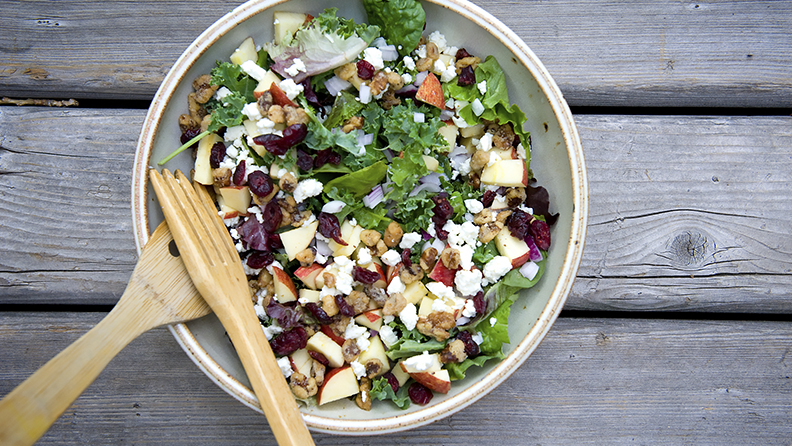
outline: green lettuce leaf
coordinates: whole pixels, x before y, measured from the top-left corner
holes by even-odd
[[[379,27],[382,35],[388,43],[396,45],[399,52],[402,56],[406,56],[417,47],[425,25],[425,12],[419,0],[362,0],[370,23]]]
[[[501,359],[505,356],[502,354],[498,355],[479,355],[474,358],[469,358],[460,363],[449,363],[444,366],[448,371],[452,381],[464,379],[465,377],[465,373],[471,366],[483,366],[485,362],[491,359]]]
[[[507,299],[492,313],[477,323],[475,329],[482,336],[483,341],[479,346],[482,354],[494,356],[502,355],[503,343],[509,343],[508,326],[508,320],[511,306],[517,298],[513,295]]]
[[[324,192],[328,193],[333,187],[343,191],[351,193],[355,199],[361,199],[371,191],[373,187],[377,185],[383,181],[387,172],[387,163],[384,161],[380,161],[363,169],[340,176],[324,184]]]
[[[389,400],[401,409],[405,409],[409,407],[411,403],[408,393],[408,387],[404,386],[399,388],[398,392],[394,392],[392,388],[385,377],[378,377],[372,381],[372,388],[369,392],[369,395],[373,398],[380,401]]]

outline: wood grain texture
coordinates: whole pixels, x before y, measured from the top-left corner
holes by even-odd
[[[792,378],[789,361],[792,327],[786,322],[765,322],[560,318],[537,351],[508,380],[483,399],[458,414],[416,430],[382,436],[353,438],[315,434],[316,444],[327,445],[441,444],[446,445],[493,444],[493,438],[511,445],[560,444],[620,444],[792,444]],[[218,388],[190,362],[164,328],[143,335],[128,346],[41,440],[41,445],[98,444],[216,444],[220,445],[275,444],[262,416],[237,402]],[[50,356],[98,321],[104,315],[96,313],[7,313],[0,316],[3,342],[0,346],[0,393],[5,393]]]
[[[578,115],[577,120],[585,152],[590,182],[590,225],[581,269],[565,308],[576,310],[669,311],[792,313],[792,196],[788,193],[792,175],[792,117],[713,117]],[[144,110],[62,110],[4,107],[0,108],[0,172],[18,172],[0,175],[0,234],[5,251],[0,261],[0,303],[69,303],[114,304],[125,287],[136,258],[131,232],[129,171]],[[52,135],[65,135],[53,142]]]
[[[509,0],[478,0],[474,2],[512,28],[542,60],[572,106],[597,106],[788,107],[792,102],[792,61],[788,50],[792,35],[792,2],[723,0],[706,2],[663,0],[618,1],[576,0],[521,1]],[[65,2],[5,1],[0,6],[0,95],[18,97],[46,97],[120,99],[150,99],[177,56],[211,23],[242,2],[231,1],[200,2],[176,1],[80,1]]]

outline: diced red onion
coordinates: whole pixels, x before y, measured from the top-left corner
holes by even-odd
[[[417,93],[418,87],[419,86],[412,84],[408,84],[403,87],[394,93],[398,96],[407,96],[414,95],[416,91]]]
[[[419,182],[423,184],[431,184],[440,185],[440,174],[437,172],[432,172],[424,176],[419,179]]]
[[[529,257],[531,261],[535,262],[542,261],[543,257],[540,251],[533,240],[530,236],[526,236],[524,241],[525,241],[529,248]]]
[[[346,205],[343,201],[338,200],[334,200],[326,203],[322,208],[322,212],[333,214],[340,212]]]
[[[367,85],[361,85],[360,88],[359,93],[360,101],[361,103],[366,104],[370,102],[372,97],[371,92],[371,88]]]
[[[394,156],[394,153],[389,149],[385,149],[383,152],[383,154],[388,162],[392,162],[391,161]]]
[[[435,238],[431,245],[434,248],[440,253],[445,249],[445,242],[437,238]]]
[[[465,147],[461,146],[457,146],[447,155],[450,157],[454,157],[460,155],[468,155],[467,149]]]
[[[373,143],[373,139],[374,135],[372,134],[365,134],[362,130],[358,130],[357,137],[357,141],[358,145],[362,146],[366,146]]]
[[[413,190],[407,195],[411,197],[416,195],[424,190],[431,192],[439,193],[442,189],[438,184],[424,183],[425,184],[420,184],[413,189]]]
[[[386,45],[378,48],[381,50],[382,56],[383,61],[393,61],[398,59],[399,55],[398,51],[394,45]]]
[[[383,189],[381,185],[377,185],[372,189],[370,193],[364,196],[362,200],[365,206],[372,209],[384,199],[384,193]]]
[[[414,84],[416,86],[420,86],[428,75],[428,71],[424,71],[417,73],[416,78]]]
[[[333,251],[329,246],[328,242],[322,241],[324,240],[319,240],[317,239],[315,248],[316,248],[317,253],[327,257],[332,256],[333,252]]]
[[[454,115],[454,111],[452,110],[442,110],[438,118],[442,121],[447,121],[451,119]]]
[[[380,37],[382,36],[378,37],[372,41],[371,46],[381,49],[384,47],[388,45],[386,40],[382,37]]]
[[[325,81],[324,85],[330,95],[337,96],[341,91],[345,90],[351,86],[351,83],[342,79],[337,76],[334,76]]]
[[[421,232],[422,239],[426,241],[431,240],[432,238],[431,234],[430,234],[426,231],[422,229]]]
[[[533,280],[536,276],[539,270],[539,266],[532,261],[527,262],[520,267],[519,271],[523,276],[529,280]]]

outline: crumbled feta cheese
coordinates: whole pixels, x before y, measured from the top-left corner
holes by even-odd
[[[261,81],[266,75],[268,71],[257,65],[255,61],[249,60],[244,62],[240,65],[241,69],[252,78],[257,81]]]
[[[494,283],[511,270],[512,268],[511,260],[507,257],[503,256],[496,256],[485,265],[483,271],[484,276],[490,283]]]
[[[230,94],[231,94],[231,90],[224,86],[219,88],[216,92],[214,97],[217,101],[222,102],[225,97]]]
[[[223,137],[225,141],[233,141],[243,137],[245,132],[245,127],[242,125],[237,126],[227,127]]]
[[[416,355],[411,357],[404,360],[404,365],[413,369],[419,372],[425,371],[429,369],[435,362],[435,358],[428,351],[424,351],[421,355]]]
[[[250,120],[257,121],[263,118],[263,117],[257,103],[256,102],[252,102],[244,105],[242,111],[242,113],[250,119]]]
[[[475,302],[471,299],[467,299],[465,302],[462,313],[463,318],[464,317],[471,318],[477,314],[476,310],[475,309]]]
[[[527,157],[526,151],[522,143],[519,143],[516,149],[518,156],[522,159],[526,159]]]
[[[487,84],[486,79],[476,84],[476,85],[481,95],[485,95],[487,91]]]
[[[497,323],[497,319],[495,317],[491,317],[489,320],[489,322],[492,328]]]
[[[257,316],[260,320],[266,320],[268,317],[264,308],[260,303],[258,303],[254,305],[254,310]]]
[[[389,266],[394,266],[401,261],[401,255],[396,251],[391,249],[384,253],[381,257],[382,262]]]
[[[376,70],[380,70],[384,68],[384,64],[382,56],[382,51],[377,48],[372,48],[370,47],[365,49],[363,53],[364,55],[363,59],[371,64]]]
[[[298,85],[291,79],[286,79],[282,80],[279,84],[279,86],[287,96],[291,100],[295,99],[304,89],[302,85]]]
[[[403,59],[403,62],[406,69],[411,70],[409,71],[415,70],[416,66],[415,60],[409,56],[405,56]]]
[[[452,312],[451,308],[447,305],[443,299],[435,299],[432,303],[432,312],[443,312],[452,313]]]
[[[388,285],[386,290],[388,294],[400,293],[404,292],[406,288],[399,276],[395,276]]]
[[[416,306],[412,303],[408,303],[402,310],[399,314],[399,318],[408,330],[413,330],[416,326],[418,319],[417,310]]]
[[[277,359],[277,363],[284,377],[288,378],[292,375],[293,371],[290,360],[288,356],[285,356]]]
[[[274,324],[267,327],[263,326],[262,326],[265,336],[268,340],[270,340],[275,336],[283,332],[283,329],[279,326]]]
[[[369,265],[372,261],[371,250],[364,246],[358,252],[357,265],[364,266]]]
[[[307,180],[300,181],[295,188],[293,195],[294,198],[297,203],[301,203],[306,199],[310,197],[317,196],[323,192],[323,185],[320,181],[313,179],[305,179]]]
[[[401,77],[405,85],[411,84],[413,82],[413,78],[411,74],[407,73],[405,73],[401,75]]]
[[[369,339],[371,335],[369,331],[366,331],[364,334],[356,338],[356,343],[361,352],[365,352],[370,347],[371,343]]]
[[[426,284],[427,290],[436,296],[441,299],[446,298],[453,299],[455,296],[453,288],[449,287],[442,283],[438,282],[431,282]]]
[[[275,127],[275,123],[268,118],[264,117],[256,122],[257,129],[263,133],[272,133],[272,131]]]
[[[483,113],[485,109],[483,105],[477,97],[471,104],[472,109],[473,113],[477,116],[479,116]]]
[[[476,214],[480,212],[484,209],[482,202],[476,199],[468,199],[463,201],[465,205],[467,210],[472,214]]]
[[[365,327],[355,324],[354,320],[350,320],[344,331],[344,339],[355,339],[361,336],[369,330]]]
[[[491,166],[500,161],[503,159],[499,154],[491,150],[489,159],[487,163],[487,166]]]
[[[402,238],[399,245],[399,248],[404,249],[410,249],[417,243],[422,240],[421,234],[414,232],[410,232],[412,233],[407,233],[403,234]]]
[[[480,270],[476,269],[470,270],[458,270],[454,278],[454,283],[458,291],[464,296],[473,296],[482,290],[481,284],[482,280],[482,274]]]
[[[493,133],[486,132],[479,140],[476,146],[479,150],[488,151],[492,150],[493,144]]]
[[[447,49],[447,41],[445,37],[441,32],[437,31],[433,31],[428,37],[426,41],[434,43],[441,52]]]
[[[390,348],[393,344],[394,346],[398,341],[398,337],[390,326],[384,324],[379,331],[379,336],[386,348]]]
[[[439,59],[435,61],[433,67],[433,71],[440,76],[440,81],[446,83],[452,81],[456,76],[456,69],[454,65],[447,66]]]
[[[363,377],[366,376],[366,369],[364,365],[362,364],[356,359],[350,363],[350,365],[358,380],[359,380]]]
[[[296,77],[300,71],[305,72],[306,68],[305,64],[299,58],[295,58],[291,66],[285,69],[286,73],[292,77]]]

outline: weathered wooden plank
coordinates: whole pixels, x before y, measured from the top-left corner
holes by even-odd
[[[579,310],[617,310],[716,311],[772,313],[792,313],[792,256],[792,195],[787,187],[792,179],[792,117],[698,117],[578,115],[578,122],[588,164],[591,203],[588,237],[579,276],[565,308]],[[0,261],[0,303],[80,303],[113,304],[123,290],[135,260],[129,217],[129,174],[143,110],[61,110],[4,107],[0,109],[0,171],[19,173],[0,175],[0,236],[6,249]]]
[[[560,318],[540,347],[516,373],[489,395],[458,414],[425,427],[403,433],[354,439],[316,434],[317,445],[432,444],[457,445],[491,444],[493,437],[512,445],[545,444],[616,444],[789,444],[792,437],[792,383],[789,360],[792,326],[786,322],[690,321],[621,319]],[[158,329],[133,342],[108,367],[38,444],[275,444],[262,417],[238,403],[215,386],[184,355],[165,329]],[[4,313],[0,315],[0,394],[5,394],[42,363],[98,321],[101,313]]]
[[[792,3],[773,1],[746,2],[737,0],[712,2],[638,1],[555,0],[539,2],[504,0],[478,0],[474,1],[513,29],[545,63],[572,106],[673,106],[788,107],[792,100],[792,63],[788,49],[792,36]],[[197,4],[185,1],[136,1],[133,6],[122,0],[97,2],[5,1],[0,8],[0,95],[23,97],[59,97],[121,99],[150,99],[170,66],[200,32],[240,2],[227,0]]]

